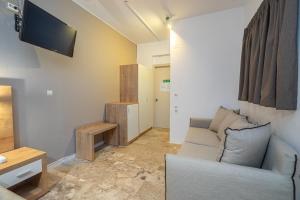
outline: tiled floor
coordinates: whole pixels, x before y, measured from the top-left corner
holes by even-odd
[[[157,129],[153,129],[128,146],[118,148],[112,147],[108,147],[96,153],[96,160],[93,162],[88,162],[77,160],[72,160],[49,171],[61,179],[57,184],[42,200],[66,200],[70,199],[75,200],[134,200],[163,200],[165,196],[164,175],[164,155],[167,153],[175,153],[180,146],[174,145],[168,143],[168,131]]]

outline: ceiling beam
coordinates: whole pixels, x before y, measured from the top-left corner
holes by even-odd
[[[156,39],[158,41],[160,41],[159,37],[157,35],[153,30],[146,22],[138,12],[129,4],[128,0],[124,0],[124,2],[127,7],[138,19],[146,28]]]

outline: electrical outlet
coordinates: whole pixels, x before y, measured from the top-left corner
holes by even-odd
[[[14,13],[19,13],[19,9],[18,6],[15,5],[9,2],[7,4],[7,9],[13,12]]]

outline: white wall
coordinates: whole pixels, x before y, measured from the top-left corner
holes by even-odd
[[[263,0],[248,0],[244,7],[245,13],[245,27],[246,27],[256,12]]]
[[[274,133],[278,135],[283,139],[289,143],[300,153],[300,109],[300,96],[298,96],[298,111],[278,111],[274,109],[251,104],[244,102],[240,103],[242,113],[249,115],[250,119],[257,121],[262,123],[272,121],[272,126]],[[248,23],[252,17],[262,1],[263,0],[252,0],[245,8],[245,13],[247,13],[246,18],[245,24],[249,24]],[[299,72],[299,89],[298,94],[300,94],[300,69]]]
[[[171,124],[170,143],[182,143],[187,131],[190,117],[212,117],[220,105],[233,108],[239,107],[237,98],[238,94],[239,74],[242,40],[244,25],[244,8],[236,8],[220,12],[200,16],[179,21],[174,24],[171,34],[171,78],[172,82],[171,91]],[[176,106],[178,107],[178,112],[174,111]]]
[[[169,40],[165,40],[167,41],[163,41],[150,43],[137,44],[137,61],[138,63],[148,67],[152,67],[154,65],[158,65],[169,64],[170,62],[170,55],[169,57],[170,51],[170,47]]]

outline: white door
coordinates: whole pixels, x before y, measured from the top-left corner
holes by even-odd
[[[170,124],[170,68],[171,67],[168,66],[164,67],[159,67],[155,68],[154,77],[154,81],[155,101],[155,107],[154,122],[154,126],[158,128],[169,128]]]
[[[139,114],[139,108],[138,104],[134,104],[132,105],[128,105],[127,108],[127,124],[128,138],[128,142],[129,142],[139,136],[139,117],[138,112]]]
[[[153,127],[154,111],[154,82],[154,69],[151,67],[147,67],[140,65],[139,66],[139,73],[138,71],[139,77],[138,76],[139,86],[138,88],[139,92],[139,123],[140,133],[143,133],[152,127]]]

